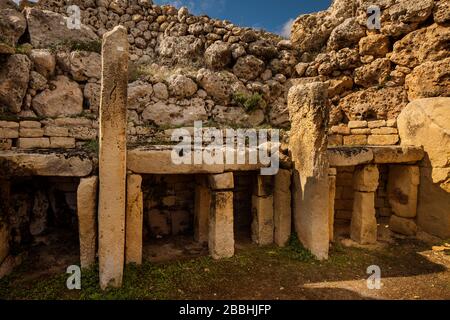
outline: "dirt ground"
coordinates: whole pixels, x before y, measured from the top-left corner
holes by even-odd
[[[68,275],[64,273],[68,264],[76,263],[77,257],[66,250],[50,245],[42,245],[32,250],[22,265],[10,276],[0,281],[0,299],[148,299],[152,300],[167,299],[249,299],[315,300],[406,299],[411,300],[450,299],[450,255],[446,252],[432,251],[432,245],[416,240],[398,239],[393,243],[372,248],[354,248],[336,244],[332,246],[329,261],[320,262],[315,260],[295,240],[286,248],[268,247],[260,248],[247,243],[237,245],[237,255],[233,258],[221,261],[214,261],[207,256],[207,250],[185,238],[170,242],[148,244],[144,250],[146,261],[142,267],[126,267],[123,288],[102,292],[98,287],[98,270],[83,271],[81,291],[69,291],[65,285]],[[367,267],[377,265],[381,270],[381,290],[370,290],[367,286]]]

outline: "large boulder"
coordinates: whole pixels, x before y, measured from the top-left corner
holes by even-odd
[[[205,54],[205,62],[208,68],[215,70],[219,70],[223,69],[228,66],[231,62],[232,58],[232,52],[230,44],[224,42],[218,41],[213,44],[206,49]]]
[[[94,31],[88,27],[82,24],[80,29],[72,28],[68,28],[68,18],[60,14],[50,11],[27,7],[25,10],[25,15],[28,23],[28,27],[31,43],[35,48],[45,48],[59,43],[68,42],[73,42],[86,43],[94,41],[98,41],[98,37]]]
[[[426,62],[415,68],[406,78],[406,87],[408,90],[408,97],[411,102],[416,99],[434,97],[450,97],[450,58],[439,61],[432,61]]]
[[[179,98],[184,98],[193,96],[197,91],[198,87],[196,83],[190,78],[186,76],[182,75],[172,75],[167,80],[171,94]]]
[[[101,55],[95,52],[81,51],[75,51],[71,53],[69,58],[70,62],[70,71],[72,76],[74,80],[79,81],[85,81],[92,78],[100,79],[101,75]]]
[[[207,94],[213,98],[219,103],[227,104],[231,102],[233,95],[237,93],[246,93],[247,90],[243,83],[233,74],[227,71],[214,72],[206,69],[200,69],[197,75],[197,80],[200,85],[207,93]]]
[[[49,50],[45,49],[33,49],[30,54],[30,57],[34,65],[34,69],[44,77],[48,78],[54,74],[56,66],[56,59],[54,54],[52,54]]]
[[[128,101],[127,105],[128,109],[142,111],[145,107],[149,100],[150,101],[153,94],[153,85],[143,82],[137,81],[132,83],[128,87]]]
[[[238,59],[238,60],[233,68],[233,72],[238,78],[248,80],[253,80],[257,78],[265,69],[265,62],[252,55],[248,55]]]
[[[407,104],[408,100],[403,87],[389,87],[379,88],[373,87],[371,88],[354,92],[341,99],[338,106],[346,115],[349,120],[387,120],[396,118]]]
[[[414,31],[407,35],[401,40],[396,42],[394,46],[393,52],[390,58],[394,63],[411,68],[413,68],[427,61],[435,61],[444,59],[450,56],[450,49],[449,45],[450,39],[450,28],[434,24],[431,26]]]
[[[170,125],[174,127],[181,126],[193,126],[195,121],[206,121],[208,118],[203,99],[195,98],[191,100],[189,105],[185,106],[181,106],[164,102],[158,102],[149,106],[143,111],[142,116],[143,120],[146,121],[151,122],[159,126],[165,126]]]
[[[338,50],[347,47],[351,47],[359,42],[360,39],[366,35],[366,31],[356,20],[356,18],[348,18],[341,24],[335,28],[332,32],[328,41],[328,50]]]
[[[375,60],[371,63],[363,66],[355,70],[355,84],[368,88],[368,87],[377,86],[377,85],[381,86],[387,82],[390,78],[391,69],[391,63],[389,59],[385,58],[380,58]]]
[[[50,81],[50,88],[42,92],[35,97],[32,102],[32,106],[37,115],[47,117],[72,116],[80,114],[83,110],[83,93],[77,83],[70,80],[64,76],[58,76],[56,80]]]
[[[420,99],[412,102],[405,108],[398,118],[398,127],[402,145],[423,146],[426,156],[421,165],[421,180],[419,193],[418,212],[418,222],[419,226],[429,233],[444,238],[450,237],[450,132],[450,98],[443,97],[435,98]]]
[[[14,9],[7,8],[3,9],[0,8],[0,41],[12,47],[16,46],[19,39],[24,33],[27,25],[24,17],[21,13]]]
[[[353,0],[334,0],[331,7],[327,10],[312,14],[308,14],[300,16],[294,21],[291,34],[291,42],[295,48],[302,52],[308,52],[313,51],[318,52],[326,43],[334,28],[341,24],[345,20],[353,16]]]
[[[448,1],[442,0],[444,1],[440,1],[436,2],[435,7],[433,13],[434,21],[437,23],[442,24],[447,23],[450,19],[450,2]]]
[[[253,42],[249,45],[248,50],[249,54],[266,59],[270,59],[275,57],[279,54],[278,53],[276,46],[271,43],[270,41],[266,40],[260,40]]]
[[[169,36],[163,37],[156,50],[162,58],[173,64],[199,64],[202,58],[203,50],[203,44],[201,40],[191,35],[186,36],[181,36],[177,37],[173,36]]]
[[[30,77],[31,65],[30,59],[25,55],[12,55],[3,59],[7,59],[2,62],[0,60],[0,104],[4,104],[12,113],[19,113],[27,90]]]

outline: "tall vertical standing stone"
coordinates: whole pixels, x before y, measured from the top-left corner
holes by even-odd
[[[100,111],[100,124],[99,179],[99,253],[100,285],[103,290],[109,287],[120,287],[122,283],[124,260],[125,234],[126,180],[126,141],[127,107],[128,44],[126,28],[118,26],[111,31],[104,34],[102,50],[102,81]]]
[[[351,239],[360,244],[374,244],[377,240],[377,225],[375,205],[375,193],[379,184],[379,171],[377,165],[368,165],[361,168],[358,168],[354,174],[353,185],[355,192],[351,225]]]
[[[274,215],[274,241],[278,246],[283,247],[288,243],[291,233],[291,218],[292,214],[291,207],[291,174],[290,170],[280,169],[274,180],[274,193],[273,197]]]
[[[208,241],[210,253],[213,259],[231,258],[234,254],[234,222],[233,199],[233,193],[234,183],[233,174],[226,173],[221,175],[213,175],[209,176],[209,180],[211,188],[213,191],[211,195],[211,204],[209,222],[209,237]]]
[[[125,253],[126,264],[134,263],[138,265],[142,264],[142,254],[143,232],[143,195],[141,187],[142,183],[142,176],[131,174],[127,176],[127,197],[126,220],[126,230]]]
[[[334,226],[335,208],[336,186],[337,175],[337,171],[336,168],[330,168],[329,175],[329,227],[329,231],[330,241],[333,242],[334,240]]]
[[[77,191],[77,209],[79,229],[80,251],[80,258],[81,266],[83,269],[92,267],[95,263],[97,244],[97,199],[98,177],[93,177],[81,179]]]
[[[295,226],[299,239],[306,248],[319,259],[327,259],[329,250],[329,215],[328,202],[329,192],[328,173],[329,165],[327,153],[327,123],[329,115],[327,104],[327,84],[319,82],[293,86],[289,91],[288,102],[291,124],[290,148],[294,165],[294,172],[293,205]]]
[[[252,233],[252,241],[259,245],[268,245],[274,243],[274,209],[273,202],[274,204],[273,191],[273,176],[264,176],[258,175],[256,181],[254,193],[252,197],[252,227],[251,225]]]
[[[195,196],[194,231],[194,238],[196,242],[202,243],[208,243],[209,224],[209,220],[211,205],[211,191],[206,180],[204,176],[199,176],[196,180]]]

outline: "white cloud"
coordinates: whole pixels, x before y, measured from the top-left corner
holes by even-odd
[[[292,18],[291,18],[284,24],[279,33],[282,36],[286,38],[290,38],[290,36],[294,21],[296,20]]]

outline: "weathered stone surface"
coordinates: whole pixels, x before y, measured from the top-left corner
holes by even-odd
[[[0,161],[2,161],[2,165],[0,169],[5,175],[29,176],[33,175],[40,176],[82,177],[89,175],[93,168],[92,161],[86,158],[77,156],[67,156],[53,153],[45,154],[22,153],[5,151],[1,153]]]
[[[209,184],[212,190],[216,191],[217,190],[229,190],[234,188],[234,176],[232,172],[228,172],[228,173],[212,175],[209,176]]]
[[[100,108],[100,118],[99,185],[99,249],[100,283],[101,288],[105,289],[110,286],[115,287],[120,287],[122,283],[125,251],[126,182],[126,152],[127,100],[128,50],[127,31],[123,26],[119,26],[104,35],[102,53],[103,60],[102,81],[102,98]]]
[[[253,80],[257,78],[264,70],[265,65],[263,61],[252,55],[249,55],[239,58],[233,68],[233,73],[239,78],[247,80]]]
[[[74,80],[79,81],[85,81],[92,78],[100,79],[101,75],[101,55],[95,52],[81,51],[75,51],[70,53],[69,59],[70,63],[70,72]]]
[[[261,39],[254,42],[250,43],[248,50],[249,54],[266,59],[270,59],[276,57],[278,52],[277,53],[277,48],[269,41],[262,39]]]
[[[234,231],[233,226],[234,222],[233,213],[233,192],[229,191],[225,192],[213,192],[211,202],[211,211],[209,221],[209,251],[213,259],[231,258],[234,254]]]
[[[387,188],[389,202],[393,212],[396,216],[404,218],[415,218],[417,214],[418,192],[418,188],[420,181],[420,171],[418,166],[389,166],[389,176]]]
[[[0,104],[4,104],[12,113],[20,113],[22,105],[28,86],[30,76],[31,62],[26,55],[17,54],[9,56],[6,61],[0,64]]]
[[[296,19],[292,27],[291,38],[292,45],[302,52],[319,51],[325,44],[334,28],[341,24],[344,20],[353,16],[353,9],[347,0],[338,0],[333,2],[332,6],[328,10],[312,14],[302,15]]]
[[[323,83],[316,82],[308,84],[295,86],[289,90],[288,101],[292,130],[289,142],[294,164],[294,185],[293,196],[294,202],[293,206],[296,229],[300,240],[318,259],[328,259],[329,242],[328,201],[322,201],[328,198],[329,187],[328,182],[328,173],[329,165],[327,155],[327,142],[326,129],[328,116],[327,97],[327,86]]]
[[[273,194],[274,190],[274,181],[273,176],[266,176],[258,175],[255,180],[253,194],[257,196],[269,196]]]
[[[60,14],[50,11],[27,7],[25,10],[25,14],[28,25],[28,31],[30,35],[31,43],[34,48],[45,48],[58,43],[66,41],[79,42],[99,41],[97,35],[88,27],[82,24],[80,29],[73,28],[69,29],[68,26],[68,18]]]
[[[252,241],[260,246],[273,244],[274,240],[274,209],[273,196],[260,197],[253,194],[252,201],[252,217],[253,217],[251,229],[252,229]]]
[[[155,97],[161,100],[166,100],[169,98],[169,94],[167,86],[163,83],[158,83],[153,86],[153,91],[155,95]]]
[[[142,115],[143,121],[150,121],[159,126],[170,124],[174,126],[187,126],[191,125],[196,121],[205,121],[209,118],[205,109],[205,104],[203,100],[198,98],[195,98],[191,100],[189,105],[183,107],[178,105],[164,102],[158,102],[152,105],[150,105],[143,111]]]
[[[0,42],[4,43],[14,48],[17,44],[19,39],[25,31],[27,26],[26,21],[24,17],[21,13],[14,9],[10,8],[0,8]]]
[[[196,242],[203,243],[208,243],[209,231],[209,219],[211,207],[211,191],[206,180],[203,176],[197,177],[195,193],[194,218],[194,238]]]
[[[368,88],[373,86],[385,84],[390,78],[391,68],[391,63],[389,59],[385,58],[380,58],[375,60],[371,63],[363,66],[355,70],[355,84]]]
[[[156,50],[160,56],[166,59],[170,62],[174,64],[198,64],[202,57],[203,47],[202,41],[194,36],[190,35],[186,36],[167,36],[162,38],[162,40]]]
[[[39,94],[33,99],[32,104],[33,109],[39,116],[50,117],[66,116],[79,115],[83,110],[83,94],[78,84],[70,80],[64,76],[59,76],[54,80],[49,83],[53,89],[48,89]]]
[[[30,54],[30,58],[34,65],[34,69],[40,74],[46,78],[48,78],[53,75],[55,70],[56,64],[56,59],[54,55],[49,50],[45,49],[33,49]]]
[[[337,50],[348,47],[352,47],[353,45],[358,43],[360,39],[366,35],[365,29],[357,22],[356,18],[348,18],[341,24],[336,27],[331,33],[330,37],[328,40],[327,50]]]
[[[224,164],[218,165],[214,164],[210,165],[204,164],[199,165],[183,164],[177,165],[172,162],[172,149],[156,149],[152,150],[140,149],[128,150],[127,163],[128,169],[135,173],[144,174],[201,174],[205,173],[218,174],[224,172]],[[192,163],[194,163],[192,159]]]
[[[427,61],[436,61],[444,59],[448,57],[450,53],[450,49],[448,47],[448,42],[450,38],[450,32],[449,28],[435,24],[431,25],[431,26],[414,31],[395,43],[393,52],[390,58],[394,63],[411,68],[413,68]]]
[[[370,163],[374,160],[374,155],[371,149],[367,148],[349,147],[334,147],[332,148],[328,148],[328,154],[330,166],[335,167],[340,167],[355,166],[357,165]]]
[[[424,158],[425,153],[422,147],[404,146],[391,146],[387,147],[372,147],[371,149],[374,155],[374,162],[377,164],[384,164],[407,163],[412,163],[420,161]]]
[[[389,227],[393,232],[408,236],[415,236],[417,232],[417,226],[414,220],[396,216],[397,215],[392,215],[389,222]]]
[[[329,232],[330,242],[334,242],[334,230],[335,214],[335,210],[336,188],[336,172],[332,172],[335,174],[330,174],[329,177],[329,196],[328,200],[329,212]]]
[[[185,76],[181,75],[176,75],[169,77],[168,82],[169,86],[169,90],[171,94],[176,96],[180,98],[184,98],[193,96],[197,91],[198,88],[196,83],[191,79]]]
[[[403,87],[385,87],[383,88],[370,88],[352,93],[341,99],[338,106],[347,116],[351,120],[375,120],[370,117],[376,114],[376,119],[381,120],[393,119],[397,117],[408,102],[406,94]]]
[[[425,152],[429,161],[427,165],[436,168],[442,168],[449,167],[450,151],[450,126],[450,98],[441,97],[437,98],[420,99],[412,102],[407,106],[398,118],[398,128],[402,145],[407,146],[423,146]]]
[[[205,69],[200,69],[197,75],[198,82],[203,89],[207,92],[209,96],[213,97],[218,103],[230,104],[233,94],[238,93],[246,93],[247,91],[246,87],[239,80],[235,75],[227,71],[213,72],[209,70]]]
[[[221,70],[227,67],[231,63],[232,55],[231,44],[219,41],[211,45],[205,52],[205,62],[208,67],[213,70]]]
[[[360,40],[359,45],[359,52],[361,56],[367,55],[377,57],[385,57],[388,52],[389,52],[390,48],[390,42],[388,37],[384,35],[380,34],[370,34]]]
[[[448,239],[450,236],[450,194],[438,184],[433,181],[433,172],[437,169],[429,168],[421,168],[421,174],[419,190],[419,199],[417,217],[417,222],[419,227],[426,232],[444,239]]]
[[[425,62],[413,70],[413,72],[406,76],[406,87],[408,91],[408,97],[410,101],[423,98],[440,97],[450,97],[450,58],[442,60],[438,61]]]
[[[81,268],[83,269],[92,267],[95,263],[96,258],[97,232],[97,199],[98,177],[94,176],[89,178],[81,179],[77,192],[77,210],[79,229],[80,251]]]
[[[374,192],[377,190],[379,183],[379,171],[377,165],[366,165],[356,170],[353,176],[353,187],[355,191],[366,192]]]
[[[137,81],[129,84],[128,91],[128,100],[127,105],[128,109],[133,110],[143,110],[153,94],[153,85]]]
[[[433,13],[434,21],[439,24],[443,24],[449,21],[450,21],[450,3],[447,1],[440,1],[435,3],[435,7],[433,11]]]
[[[399,141],[399,136],[397,135],[378,135],[374,134],[369,136],[368,137],[368,144],[370,145],[381,146],[385,146],[396,145]]]
[[[360,244],[373,244],[377,242],[377,225],[375,207],[375,193],[371,192],[368,193],[364,192],[354,192],[354,199],[353,212],[351,224],[351,239],[355,241]]]
[[[126,229],[125,252],[125,260],[127,264],[133,263],[138,265],[142,264],[142,253],[143,245],[142,247],[143,237],[143,194],[141,189],[142,181],[142,177],[139,175],[127,175],[127,195],[126,218]]]
[[[49,138],[45,138],[41,137],[42,138],[19,138],[18,141],[18,148],[23,149],[45,149],[50,147],[50,142]]]
[[[291,170],[280,169],[278,173],[274,178],[273,206],[274,208],[274,241],[278,246],[283,247],[287,245],[291,235],[292,214],[291,205]]]

